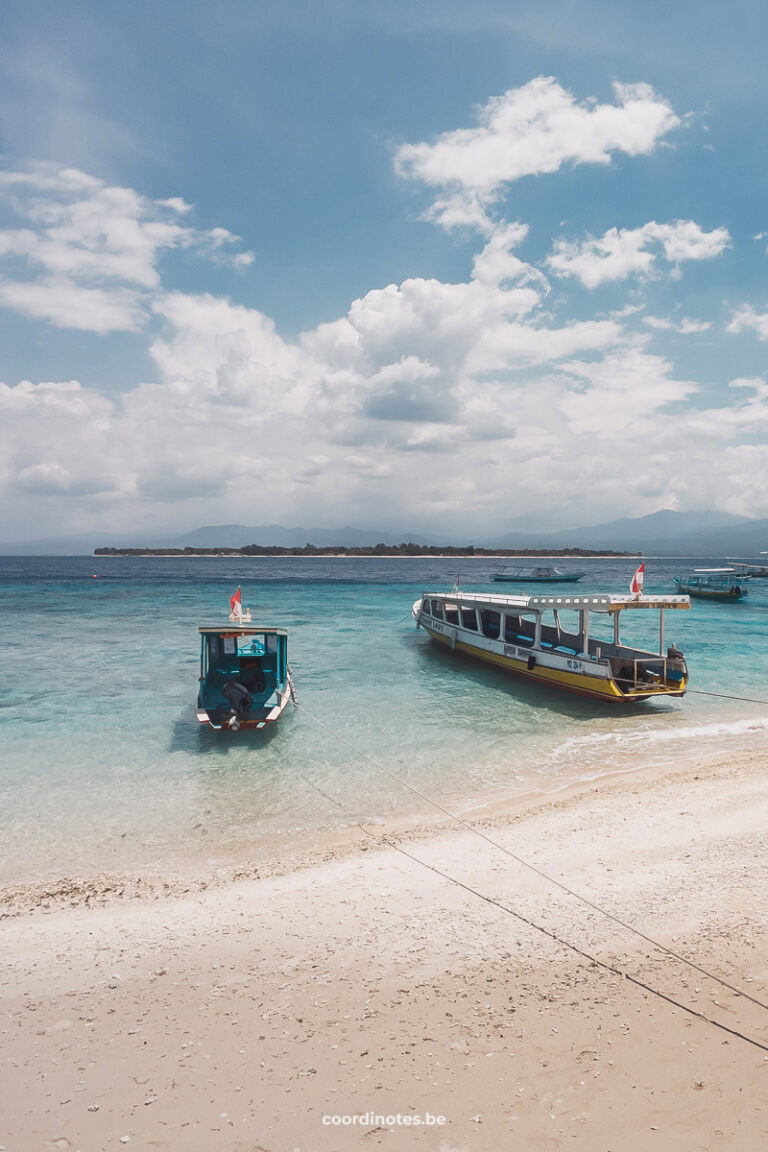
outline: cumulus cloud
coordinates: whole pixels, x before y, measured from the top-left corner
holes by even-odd
[[[117,404],[73,382],[0,388],[0,410],[17,433],[9,442],[2,470],[15,492],[61,494],[83,484],[81,505],[108,506],[143,519],[146,507],[179,503],[206,510],[225,498],[228,509],[247,520],[255,503],[279,519],[287,517],[300,489],[302,513],[326,520],[329,506],[369,520],[377,514],[435,518],[435,530],[450,531],[452,515],[502,524],[511,513],[506,494],[514,490],[516,509],[531,500],[572,500],[574,471],[587,476],[596,500],[608,499],[627,452],[659,451],[659,420],[694,387],[675,378],[670,364],[639,349],[616,320],[553,324],[541,310],[545,292],[494,279],[453,284],[418,278],[372,292],[353,302],[345,316],[307,332],[297,341],[284,341],[263,313],[208,295],[168,294],[154,304],[165,331],[150,347],[159,378],[126,392]]]
[[[113,289],[84,287],[67,276],[47,276],[35,281],[0,280],[0,305],[26,316],[47,321],[56,326],[102,333],[118,331],[136,331],[142,326],[144,314],[139,293],[128,289]]]
[[[696,320],[684,317],[677,320],[649,315],[643,318],[643,323],[656,330],[667,331],[673,331],[682,335],[697,334],[709,330],[711,326],[710,322]]]
[[[732,493],[741,481],[723,474],[729,448],[749,437],[766,412],[765,387],[752,380],[734,382],[727,420],[720,409],[692,412],[684,406],[699,386],[676,374],[670,361],[650,354],[618,319],[552,322],[544,289],[492,277],[453,284],[417,278],[368,293],[352,303],[344,316],[287,342],[264,313],[208,294],[165,293],[153,305],[164,332],[150,347],[158,379],[134,387],[115,401],[73,382],[0,386],[0,419],[11,432],[0,454],[0,476],[18,504],[63,503],[103,516],[145,524],[148,511],[184,504],[188,517],[228,516],[253,520],[253,507],[270,507],[270,519],[310,518],[327,523],[328,516],[402,522],[449,534],[471,521],[483,532],[502,528],[526,509],[557,506],[560,515],[583,513],[584,490],[596,515],[612,509],[619,476],[626,507],[640,512],[674,498],[700,500],[702,476]],[[686,442],[686,470],[676,467],[681,436]]]
[[[113,403],[96,391],[83,388],[79,382],[71,380],[35,383],[25,380],[12,387],[0,382],[0,421],[7,433],[0,444],[0,483],[15,505],[37,507],[66,499],[70,507],[79,500],[106,498],[120,490],[119,470],[111,452],[116,413]]]
[[[552,77],[540,77],[494,98],[477,110],[477,126],[445,132],[433,143],[402,144],[396,152],[396,169],[401,175],[445,191],[435,201],[428,215],[446,228],[469,226],[485,230],[490,227],[486,209],[502,194],[506,186],[525,176],[553,173],[566,164],[609,164],[614,153],[648,154],[664,136],[681,123],[671,106],[647,84],[614,84],[615,103],[579,102]]]
[[[693,221],[678,220],[665,225],[652,221],[636,229],[611,228],[598,238],[590,237],[582,241],[571,242],[561,237],[547,260],[548,267],[559,276],[576,277],[588,288],[594,288],[605,282],[622,280],[632,276],[647,279],[659,275],[658,260],[661,256],[671,267],[670,274],[677,275],[677,266],[683,261],[710,259],[721,254],[731,241],[727,228],[719,227],[707,232]]]
[[[752,306],[746,305],[736,310],[727,328],[728,332],[737,333],[744,330],[753,330],[761,341],[768,340],[768,312],[761,313],[756,311]]]
[[[512,251],[527,237],[528,227],[519,222],[499,223],[492,229],[484,248],[473,258],[472,279],[477,282],[495,286],[510,282],[514,282],[523,285],[528,284],[545,293],[549,292],[550,286],[545,276],[538,269],[520,260]]]
[[[691,334],[707,326],[689,318],[647,316],[645,330],[637,321],[638,304],[577,320],[541,270],[521,257],[528,231],[524,222],[490,218],[489,209],[508,183],[528,173],[553,171],[567,163],[609,163],[614,154],[648,152],[678,121],[667,105],[648,88],[618,89],[615,105],[579,104],[554,81],[540,79],[485,106],[478,127],[399,154],[400,171],[435,188],[434,218],[474,228],[478,236],[470,273],[454,282],[417,276],[366,291],[336,318],[286,340],[268,314],[220,296],[168,290],[162,283],[162,253],[183,248],[245,268],[254,258],[226,228],[193,229],[190,205],[180,197],[155,202],[72,169],[50,166],[0,175],[0,192],[21,217],[19,227],[0,230],[0,305],[56,325],[98,332],[137,331],[152,317],[151,378],[117,395],[70,380],[0,385],[0,418],[8,433],[0,445],[0,483],[20,517],[60,521],[61,508],[71,509],[66,528],[113,524],[144,526],[182,504],[190,521],[226,518],[288,520],[394,522],[451,537],[471,523],[479,533],[498,533],[527,511],[556,508],[559,517],[614,514],[618,482],[624,508],[640,514],[662,504],[732,500],[749,491],[752,510],[768,512],[768,497],[734,461],[742,448],[751,467],[765,466],[754,440],[765,424],[768,388],[761,379],[734,379],[722,407],[702,403],[698,384],[649,351],[650,329]],[[577,276],[586,284],[657,275],[660,262],[673,272],[682,261],[713,257],[730,241],[725,228],[706,233],[692,221],[674,221],[557,245],[547,265],[552,274]],[[746,307],[734,315],[731,329],[751,328],[768,340],[768,319]],[[686,468],[679,468],[680,442],[686,444]]]
[[[743,441],[742,446],[747,448],[749,438],[758,435],[763,439],[768,428],[768,384],[763,377],[735,378],[728,383],[732,394],[726,403],[717,407],[704,408],[690,414],[689,425],[698,442],[715,441],[721,444],[737,437]]]
[[[192,210],[181,197],[153,201],[128,188],[111,186],[83,172],[48,164],[16,172],[0,172],[0,193],[24,223],[24,227],[0,229],[0,267],[14,268],[0,283],[0,303],[23,314],[45,319],[58,326],[101,332],[138,329],[148,313],[148,304],[161,285],[158,263],[162,252],[174,248],[192,249],[213,260],[241,269],[255,258],[251,252],[232,253],[229,249],[241,239],[223,228],[200,230],[180,224],[177,220]]]

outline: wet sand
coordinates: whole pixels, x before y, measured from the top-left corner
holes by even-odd
[[[0,993],[2,997],[0,1143],[11,1150],[183,1149],[187,1152],[317,1152],[374,1147],[469,1152],[552,1149],[605,1152],[763,1150],[768,1144],[768,1053],[676,1008],[388,847],[365,841],[361,832],[326,860],[289,871],[277,861],[272,876],[244,879],[180,894],[67,906],[67,896],[49,898],[47,913],[18,901],[0,929]],[[479,825],[515,853],[768,1005],[768,774],[763,753],[717,762],[684,764],[606,780],[486,815]],[[598,958],[768,1046],[768,1012],[619,927],[466,831],[419,833],[411,828],[398,842],[409,852]],[[337,1125],[336,1116],[363,1120]]]

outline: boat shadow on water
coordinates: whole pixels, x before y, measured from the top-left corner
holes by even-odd
[[[205,756],[212,755],[223,757],[233,752],[253,751],[254,753],[264,750],[278,735],[278,729],[284,730],[288,717],[288,713],[284,716],[282,725],[271,724],[262,729],[242,728],[237,731],[219,731],[198,724],[193,708],[185,708],[172,725],[168,749],[169,753],[179,752]]]
[[[419,637],[413,636],[423,674],[428,674],[440,670],[452,676],[460,673],[463,679],[494,692],[499,691],[515,698],[528,707],[555,711],[576,721],[588,722],[598,717],[635,717],[641,714],[676,713],[680,711],[680,701],[666,698],[621,706],[594,698],[576,695],[503,671],[463,653],[430,643],[419,642]]]

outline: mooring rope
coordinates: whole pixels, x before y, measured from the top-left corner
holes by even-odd
[[[702,690],[687,688],[687,692],[690,693],[725,699],[734,700],[741,702],[748,702],[768,706],[768,700],[762,700],[742,696],[732,695]]]
[[[759,1007],[768,1010],[768,1004],[762,1001],[660,942],[542,870],[448,809],[413,785],[387,768],[310,712],[300,704],[297,708],[313,722],[390,778],[406,788],[454,822],[548,882],[643,940],[737,995],[750,1001]]]
[[[768,1052],[768,1045],[736,1029],[732,1028],[656,988],[637,977],[606,961],[602,960],[516,910],[413,854],[386,836],[378,837],[358,821],[354,821],[357,827],[378,845],[385,843],[392,849],[454,885],[506,913],[596,966],[624,979],[652,995],[709,1025],[763,1051]],[[309,786],[344,812],[344,807],[340,802],[306,777],[302,777]]]

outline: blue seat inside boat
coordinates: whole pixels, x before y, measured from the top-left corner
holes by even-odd
[[[206,704],[209,708],[227,704],[227,700],[222,691],[223,685],[228,681],[235,681],[245,687],[257,707],[262,707],[276,692],[276,657],[267,655],[257,663],[246,658],[242,661],[235,657],[220,661],[209,671],[203,693]]]

